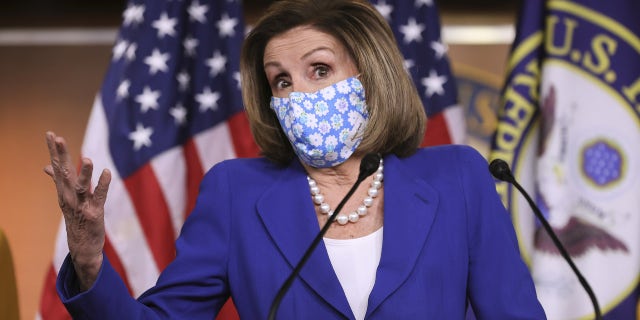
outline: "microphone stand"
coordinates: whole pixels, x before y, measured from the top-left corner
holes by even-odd
[[[377,154],[367,154],[361,161],[360,169],[358,179],[335,209],[333,214],[328,215],[328,220],[320,231],[313,240],[301,259],[295,267],[293,271],[280,288],[273,301],[269,311],[268,320],[274,320],[280,304],[284,296],[307,261],[334,221],[336,217],[346,202],[353,194],[362,181],[373,173],[376,169],[380,161],[381,156]]]
[[[516,180],[511,171],[507,163],[501,159],[494,159],[489,166],[490,171],[494,177],[502,181],[510,183],[523,195],[536,216],[542,224],[545,230],[549,235],[562,256],[569,265],[583,287],[589,296],[595,312],[595,320],[601,320],[602,318],[601,311],[595,294],[587,281],[583,276],[560,241],[548,222],[532,199]]]

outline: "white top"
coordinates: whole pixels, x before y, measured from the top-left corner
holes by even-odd
[[[333,268],[342,287],[356,320],[360,320],[364,319],[368,304],[368,299],[375,282],[376,272],[381,256],[383,233],[382,227],[376,231],[363,237],[352,239],[336,239],[324,238],[324,242]]]

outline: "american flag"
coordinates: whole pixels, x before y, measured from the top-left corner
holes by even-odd
[[[105,210],[106,234],[105,253],[127,285],[132,295],[136,297],[155,284],[158,275],[175,256],[174,242],[183,222],[193,206],[201,177],[212,165],[226,158],[257,156],[258,151],[251,136],[243,109],[240,92],[239,59],[241,44],[244,37],[244,24],[240,0],[147,1],[131,0],[124,11],[122,25],[112,52],[111,62],[101,89],[94,102],[81,152],[82,156],[92,158],[97,172],[109,167],[113,175]],[[64,227],[60,224],[53,262],[47,275],[39,312],[42,319],[70,319],[57,296],[54,277],[68,251]]]
[[[428,123],[423,146],[445,144],[459,144],[464,143],[466,134],[465,117],[463,109],[457,102],[457,89],[447,56],[448,46],[442,41],[439,12],[433,0],[372,0],[371,2],[390,24],[405,60],[405,67],[411,75],[423,101],[428,118]]]
[[[97,172],[104,168],[110,168],[113,176],[105,209],[107,239],[104,251],[135,297],[154,285],[159,274],[174,257],[174,241],[184,220],[192,208],[203,173],[214,164],[226,158],[256,156],[258,150],[252,139],[242,107],[238,68],[238,60],[245,29],[240,0],[144,1],[131,0],[123,14],[123,23],[113,50],[112,59],[102,87],[94,103],[82,149],[82,155],[92,159]],[[413,3],[405,0],[372,2],[391,24],[405,58],[405,67],[412,74],[430,119],[424,145],[462,143],[464,139],[464,117],[461,107],[457,105],[457,91],[446,54],[447,46],[440,40],[440,24],[437,10],[432,1],[417,0]],[[46,277],[38,318],[45,319],[70,319],[55,291],[55,276],[68,251],[64,227],[60,224],[53,262]],[[217,319],[238,319],[232,304],[227,304]]]

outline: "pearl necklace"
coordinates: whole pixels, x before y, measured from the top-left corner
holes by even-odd
[[[367,192],[368,195],[364,199],[362,204],[358,208],[347,215],[339,213],[335,219],[340,225],[344,225],[350,222],[354,223],[367,214],[367,208],[372,206],[374,198],[376,198],[382,185],[383,177],[383,161],[381,157],[379,166],[373,177],[373,180]],[[321,193],[317,185],[316,181],[309,176],[307,176],[308,183],[314,204],[319,206],[320,211],[322,214],[333,215],[334,213],[329,204],[324,201],[324,197]]]

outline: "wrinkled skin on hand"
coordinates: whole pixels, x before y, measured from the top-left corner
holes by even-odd
[[[93,169],[93,165],[90,159],[84,157],[81,161],[81,167],[78,173],[71,160],[64,138],[56,136],[53,132],[46,132],[46,139],[51,163],[44,168],[45,173],[53,179],[57,192],[58,202],[64,217],[67,235],[67,240],[71,259],[80,282],[80,289],[84,291],[92,286],[100,270],[103,258],[103,250],[105,239],[104,212],[104,206],[111,177],[111,172],[107,168],[102,171],[95,189],[91,191],[91,180]]]

